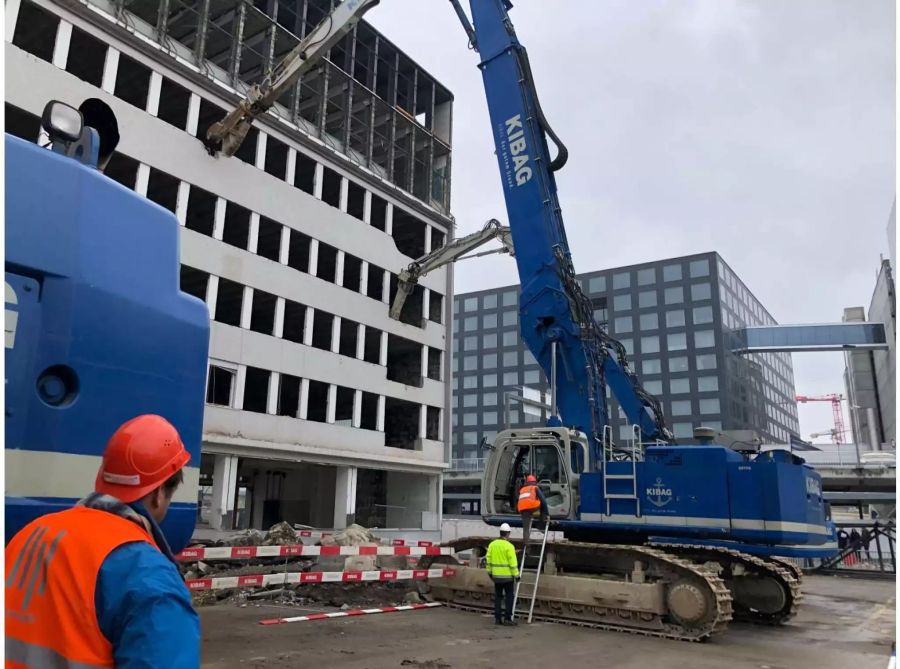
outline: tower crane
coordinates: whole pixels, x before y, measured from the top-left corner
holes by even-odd
[[[834,426],[833,430],[823,433],[815,433],[819,436],[824,436],[831,433],[833,443],[837,444],[841,443],[840,438],[846,431],[844,423],[842,407],[841,403],[844,399],[842,395],[835,393],[818,396],[795,395],[795,401],[805,404],[809,402],[831,402],[834,421]]]

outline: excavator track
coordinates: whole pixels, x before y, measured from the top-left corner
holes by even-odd
[[[564,541],[547,543],[546,550],[554,572],[541,574],[533,619],[542,621],[688,641],[703,641],[724,631],[732,617],[732,596],[723,579],[712,569],[649,546],[599,544]],[[432,595],[454,608],[476,611],[493,610],[493,586],[484,569],[476,567],[460,567],[453,578],[432,582]],[[459,552],[474,549],[484,551],[493,538],[469,537],[444,544]],[[437,557],[420,560],[420,565],[451,559]],[[631,567],[641,564],[641,576],[636,579]]]
[[[763,559],[768,562],[772,562],[788,570],[801,585],[804,573],[801,567],[790,561],[785,559],[774,557],[764,557]]]
[[[728,548],[703,545],[677,544],[655,542],[650,545],[698,564],[715,563],[719,565],[721,576],[729,587],[734,600],[734,619],[755,624],[774,625],[783,624],[795,616],[803,598],[800,586],[800,579],[796,577],[794,565],[772,558],[762,558]],[[734,572],[737,565],[741,567],[742,575],[735,577]],[[737,579],[749,579],[743,586]]]

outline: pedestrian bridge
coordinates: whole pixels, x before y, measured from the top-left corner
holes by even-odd
[[[862,350],[876,350],[888,348],[884,324],[871,322],[853,322],[847,323],[804,325],[782,325],[739,328],[726,333],[726,344],[731,351],[741,354],[760,352],[808,352]]]

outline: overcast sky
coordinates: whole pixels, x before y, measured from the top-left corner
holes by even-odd
[[[557,176],[563,214],[578,273],[705,251],[718,251],[780,323],[840,321],[844,306],[869,305],[881,253],[888,255],[886,225],[895,192],[895,8],[892,0],[517,0],[510,14],[522,43],[527,47],[545,114],[570,151],[569,163]],[[447,0],[383,0],[366,18],[454,93],[452,208],[460,235],[476,230],[491,216],[507,221],[478,62]],[[793,354],[797,393],[804,394],[844,393],[842,354]],[[499,255],[458,264],[456,293],[517,283],[513,261]],[[832,427],[829,404],[800,406],[801,436]]]

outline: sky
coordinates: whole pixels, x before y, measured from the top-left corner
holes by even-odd
[[[544,113],[571,153],[568,163],[556,180],[577,273],[716,250],[780,323],[840,322],[844,306],[869,306],[881,254],[888,257],[887,220],[896,192],[896,28],[894,0],[518,0],[510,12],[519,39],[527,47]],[[384,0],[365,17],[454,94],[453,122],[452,207],[459,236],[477,230],[490,217],[507,220],[480,73],[452,7],[446,0]],[[843,356],[839,353],[793,354],[796,389],[799,394],[843,393]],[[489,256],[457,264],[455,293],[518,283],[513,260],[503,256]],[[802,437],[833,426],[830,404],[799,405]]]

